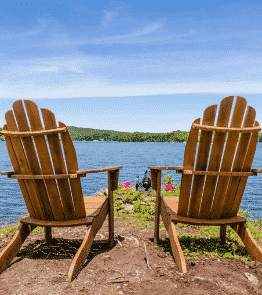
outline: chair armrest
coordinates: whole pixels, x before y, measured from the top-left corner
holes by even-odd
[[[79,175],[86,176],[86,174],[93,173],[104,172],[109,171],[113,171],[118,170],[122,168],[122,166],[110,166],[108,167],[96,169],[80,170],[75,172]]]
[[[171,167],[155,166],[148,166],[149,169],[162,170],[176,170],[178,174],[179,173],[182,173],[184,169],[183,167],[176,167],[178,166]]]
[[[86,176],[86,174],[91,173],[105,172],[108,171],[108,189],[112,191],[116,190],[118,187],[119,169],[123,168],[121,167],[123,166],[109,166],[111,167],[107,167],[98,169],[92,169],[76,171],[77,175],[80,176]]]
[[[149,169],[151,169],[151,180],[152,188],[157,191],[158,190],[160,190],[161,182],[161,180],[159,185],[157,182],[157,175],[159,171],[164,170],[176,170],[177,173],[183,173],[184,168],[182,167],[171,167],[153,166],[148,166]]]
[[[262,169],[251,169],[251,172],[258,173],[262,173]]]
[[[0,175],[7,175],[9,179],[10,178],[12,178],[10,177],[16,173],[13,171],[5,171],[0,173],[2,174]]]

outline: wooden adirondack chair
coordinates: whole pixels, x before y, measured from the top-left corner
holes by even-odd
[[[108,213],[109,216],[109,245],[113,247],[114,237],[113,192],[118,186],[119,169],[123,166],[108,167],[100,169],[92,169],[79,171],[75,149],[67,128],[61,121],[57,127],[54,114],[49,110],[42,107],[41,111],[45,128],[43,129],[37,105],[32,100],[24,100],[27,116],[21,99],[13,103],[13,111],[9,110],[5,115],[6,121],[2,133],[5,137],[7,148],[14,171],[0,173],[11,178],[17,179],[29,213],[21,219],[19,229],[12,240],[0,255],[0,273],[6,269],[18,252],[26,238],[36,226],[45,227],[45,242],[52,242],[51,227],[66,227],[87,225],[87,233],[80,247],[71,264],[68,276],[69,281],[72,281],[88,256],[94,237],[101,227]],[[108,197],[83,197],[80,178],[89,173],[94,173],[108,171]],[[61,134],[62,145],[58,135]]]
[[[226,226],[230,225],[241,238],[249,255],[255,260],[262,262],[262,249],[253,238],[246,224],[246,219],[238,214],[241,201],[248,177],[262,172],[258,169],[251,169],[257,143],[258,133],[261,129],[255,118],[256,112],[251,106],[246,107],[246,100],[238,95],[229,128],[228,127],[234,96],[228,96],[222,100],[215,125],[217,105],[212,105],[205,109],[201,125],[199,118],[193,122],[185,149],[183,167],[159,167],[149,166],[151,173],[152,186],[156,193],[156,207],[154,241],[156,245],[159,240],[159,219],[160,213],[168,233],[174,258],[181,273],[187,272],[185,259],[176,233],[175,224],[179,223],[210,226],[220,226],[220,237],[223,244],[226,239]],[[160,193],[161,187],[161,170],[175,170],[182,175],[180,197],[161,197]],[[199,130],[201,131],[199,145],[198,140]]]

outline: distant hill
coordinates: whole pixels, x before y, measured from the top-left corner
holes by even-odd
[[[105,130],[88,128],[84,128],[72,126],[67,126],[71,137],[73,141],[91,141],[95,140],[106,141],[113,141],[136,142],[164,142],[169,141],[182,142],[187,141],[188,136],[189,132],[185,131],[175,131],[168,133],[153,133],[145,132],[147,133],[139,132],[123,132],[111,130]],[[0,140],[4,140],[2,136],[0,134]],[[2,128],[0,128],[1,133]]]

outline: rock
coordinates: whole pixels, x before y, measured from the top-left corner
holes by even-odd
[[[95,193],[94,196],[108,196],[108,189],[101,189]]]

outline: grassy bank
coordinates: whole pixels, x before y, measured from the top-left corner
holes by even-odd
[[[201,254],[212,258],[219,257],[238,258],[244,260],[251,260],[244,248],[241,240],[236,233],[232,230],[230,226],[227,227],[227,242],[223,245],[220,244],[219,231],[219,227],[215,226],[196,226],[180,224],[176,226],[179,239],[186,258],[191,259]],[[119,184],[118,188],[114,193],[114,212],[116,217],[123,219],[134,226],[146,230],[154,226],[155,203],[156,197],[156,191],[151,191],[147,192],[143,191],[136,191],[134,187],[130,186],[127,188]],[[247,221],[247,224],[255,240],[261,244],[262,240],[262,219],[259,220]],[[0,229],[0,242],[14,235],[20,223],[11,226],[7,225]],[[175,190],[163,191],[162,195],[170,196],[170,195],[178,197],[179,195],[179,185]],[[188,227],[192,229],[190,234],[180,233],[180,229]],[[246,218],[250,217],[249,211],[240,210],[239,213]],[[33,233],[38,233],[43,232],[43,228],[39,228],[33,229]],[[160,228],[164,228],[162,222],[160,224]]]

